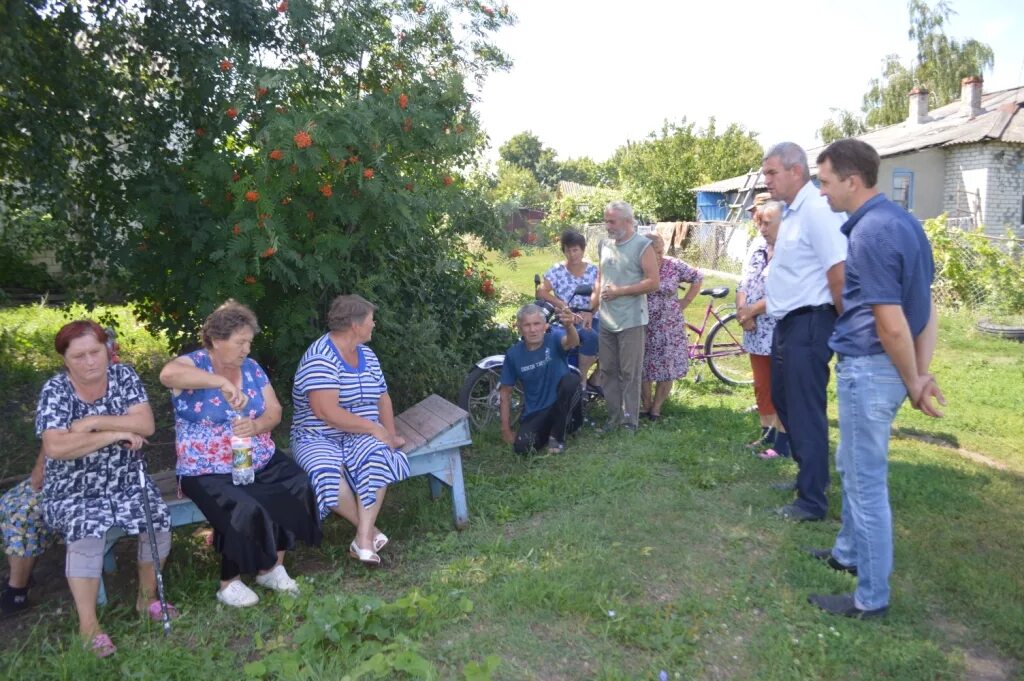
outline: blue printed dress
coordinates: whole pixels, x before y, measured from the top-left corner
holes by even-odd
[[[46,524],[64,537],[67,543],[90,537],[102,538],[108,529],[118,526],[134,536],[147,528],[143,508],[143,495],[148,493],[155,531],[170,531],[169,512],[155,484],[146,476],[146,491],[139,483],[138,469],[134,451],[114,443],[81,457],[68,460],[46,459],[43,485],[44,513]],[[61,373],[48,380],[41,391],[36,416],[36,432],[40,438],[45,430],[68,430],[73,422],[89,416],[100,415],[121,416],[134,406],[148,401],[143,384],[133,369],[123,364],[110,364],[107,370],[107,392],[92,403],[79,398],[67,373]]]
[[[340,431],[318,419],[310,407],[309,392],[316,390],[337,391],[339,406],[355,415],[379,423],[379,401],[388,389],[375,352],[363,345],[357,345],[359,360],[357,367],[350,366],[330,339],[328,333],[314,342],[303,355],[296,372],[292,395],[294,407],[291,441],[295,459],[310,476],[316,496],[320,517],[324,518],[337,506],[342,474],[364,508],[376,503],[378,489],[407,478],[409,474],[408,462],[403,452],[392,449],[372,435]]]

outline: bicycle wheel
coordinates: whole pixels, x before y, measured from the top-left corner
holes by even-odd
[[[467,376],[458,395],[458,405],[470,414],[470,424],[474,430],[481,430],[493,423],[500,423],[500,378],[502,365],[486,369],[475,366]],[[521,409],[522,401],[521,391],[517,385],[511,393],[511,422],[515,423]]]
[[[753,383],[753,375],[748,355],[742,346],[743,330],[737,319],[735,314],[730,314],[718,322],[712,329],[705,343],[704,352],[707,363],[712,373],[721,381],[730,385],[748,385]]]

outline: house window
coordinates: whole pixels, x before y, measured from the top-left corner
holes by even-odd
[[[914,175],[912,171],[898,169],[893,171],[893,176],[891,200],[909,211],[913,209],[913,179]]]

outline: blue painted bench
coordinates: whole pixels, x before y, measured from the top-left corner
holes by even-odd
[[[468,525],[468,509],[461,463],[461,447],[471,444],[468,413],[437,395],[432,395],[395,417],[396,431],[407,441],[403,448],[409,460],[410,477],[427,476],[431,496],[434,500],[441,496],[445,487],[451,490],[454,526],[461,531]],[[172,527],[179,527],[206,521],[205,517],[190,499],[176,497],[176,477],[172,470],[151,475],[169,509]],[[121,528],[115,527],[108,531],[105,544],[104,571],[111,574],[117,570],[112,548],[125,534]],[[101,577],[98,604],[106,604],[106,591]]]

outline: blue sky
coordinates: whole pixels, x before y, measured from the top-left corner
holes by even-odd
[[[641,139],[665,121],[686,118],[703,127],[713,115],[721,127],[735,121],[758,133],[763,146],[786,139],[813,146],[815,132],[834,107],[858,110],[869,80],[880,75],[884,55],[895,52],[908,64],[914,49],[907,37],[908,14],[905,0],[864,0],[854,3],[826,0],[695,2],[684,0],[507,0],[519,23],[497,35],[497,42],[516,62],[510,72],[491,75],[482,91],[478,111],[491,140],[491,159],[505,140],[523,130],[531,130],[562,159],[586,155],[601,161],[629,139]],[[1024,84],[1024,2],[1005,0],[952,0],[955,14],[945,30],[955,39],[976,38],[994,47],[995,69],[984,74],[986,92]]]

